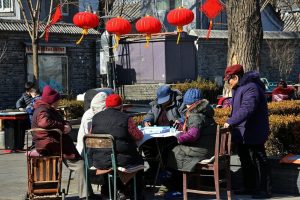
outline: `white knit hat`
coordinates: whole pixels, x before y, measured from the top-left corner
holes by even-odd
[[[91,108],[94,114],[99,113],[97,112],[103,111],[106,107],[105,101],[107,97],[107,94],[104,92],[100,92],[94,96],[91,102]]]

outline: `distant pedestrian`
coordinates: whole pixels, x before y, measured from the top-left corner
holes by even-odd
[[[295,93],[295,89],[293,87],[289,87],[285,81],[284,80],[280,80],[277,86],[272,92],[272,101],[279,102],[279,101],[290,100],[294,98]]]
[[[233,97],[232,98],[232,109],[230,117],[224,125],[225,128],[230,127],[232,128],[232,136],[234,142],[237,146],[237,152],[240,158],[242,170],[244,178],[244,189],[235,192],[238,194],[251,194],[253,199],[271,198],[271,182],[270,165],[265,150],[264,144],[268,138],[269,128],[267,101],[265,95],[265,86],[260,79],[257,71],[250,71],[245,74],[242,65],[237,64],[226,68],[224,81],[227,81],[232,90]]]
[[[32,82],[26,82],[24,88],[25,88],[25,92],[22,95],[17,101],[16,104],[16,108],[21,111],[25,111],[26,107],[31,103],[32,99],[32,97],[30,93],[31,91],[34,87],[34,83]]]

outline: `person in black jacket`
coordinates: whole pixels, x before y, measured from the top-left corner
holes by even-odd
[[[16,108],[21,111],[25,111],[26,107],[31,104],[32,100],[32,96],[30,94],[31,91],[34,87],[34,83],[32,82],[26,82],[25,85],[25,91],[22,95],[17,101],[16,104]]]
[[[121,97],[117,94],[110,94],[106,99],[106,109],[94,115],[92,119],[92,134],[109,134],[113,136],[115,141],[116,146],[117,166],[119,167],[130,168],[143,165],[143,161],[142,156],[138,153],[137,148],[136,142],[143,139],[143,133],[138,129],[133,120],[128,114],[122,112],[122,101]],[[111,169],[112,165],[111,158],[111,149],[104,150],[104,149],[99,150],[97,149],[91,149],[90,153],[94,167],[105,170]],[[137,200],[143,200],[143,184],[142,182],[143,170],[137,173]],[[125,187],[119,181],[118,186],[118,199],[126,199],[126,195],[125,197],[127,187]]]

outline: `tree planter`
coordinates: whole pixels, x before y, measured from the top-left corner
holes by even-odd
[[[300,165],[288,164],[280,164],[279,162],[280,158],[274,157],[269,157],[271,166],[272,178],[272,190],[274,193],[299,195],[300,193]],[[232,182],[232,189],[236,189],[243,185],[242,175],[240,163],[239,159],[237,155],[233,155],[231,159]]]

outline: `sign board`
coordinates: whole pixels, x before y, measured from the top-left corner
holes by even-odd
[[[43,46],[39,46],[38,49],[38,53],[41,54],[66,54],[66,47],[57,47]],[[26,53],[32,53],[32,46],[26,46]]]

